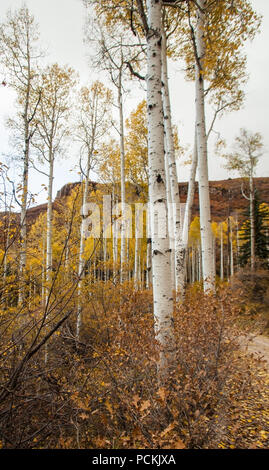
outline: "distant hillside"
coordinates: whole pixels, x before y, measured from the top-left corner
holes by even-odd
[[[216,181],[210,181],[210,194],[211,204],[212,220],[217,221],[225,220],[228,216],[238,213],[239,221],[242,216],[242,212],[248,205],[248,201],[243,197],[241,189],[243,184],[243,179],[239,178]],[[269,177],[263,178],[255,178],[255,185],[259,193],[261,201],[269,204]],[[64,199],[69,196],[73,188],[80,184],[79,182],[65,184],[57,193],[54,203],[54,207],[56,210],[59,203],[64,203]],[[27,211],[27,220],[28,228],[34,222],[40,214],[46,211],[47,206],[45,203],[31,208]],[[196,187],[192,217],[199,215],[199,206],[198,183],[196,183]],[[180,200],[183,204],[186,200],[188,183],[179,183]],[[91,190],[103,187],[103,185],[98,183],[92,182],[90,186]],[[248,194],[247,182],[244,185],[244,192]],[[17,214],[18,220],[19,222],[19,214]]]
[[[210,181],[210,190],[211,210],[212,220],[217,221],[225,220],[228,216],[238,212],[239,221],[242,216],[242,213],[249,203],[242,195],[242,186],[244,189],[244,193],[248,196],[248,187],[247,182],[243,182],[242,178],[234,178],[236,179],[231,179],[215,181]],[[255,186],[258,191],[261,202],[269,203],[269,177],[263,178],[255,178]],[[196,187],[193,210],[193,216],[199,215],[199,206],[198,183],[196,183]],[[179,183],[180,200],[184,203],[186,200],[188,183]]]

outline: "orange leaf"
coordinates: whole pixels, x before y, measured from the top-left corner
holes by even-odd
[[[144,401],[143,401],[140,408],[140,411],[143,412],[143,411],[148,409],[151,405],[150,401],[148,400]]]
[[[157,392],[162,401],[165,401],[166,397],[166,391],[164,387],[160,387],[162,388],[159,388],[158,392]]]
[[[174,441],[173,448],[176,449],[185,449],[186,447],[181,439],[178,439],[175,443]]]
[[[138,395],[134,395],[132,402],[136,408],[139,406],[137,405],[140,398]]]
[[[175,423],[172,423],[166,428],[165,429],[160,435],[162,437],[163,437],[171,431],[175,427]]]

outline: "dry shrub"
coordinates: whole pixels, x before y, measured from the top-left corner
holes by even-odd
[[[248,401],[248,396],[256,396],[262,387],[253,374],[254,367],[238,351],[237,331],[234,323],[240,308],[238,300],[228,290],[216,296],[205,295],[197,290],[189,290],[184,303],[175,309],[175,328],[176,344],[175,365],[173,371],[165,384],[158,382],[157,369],[158,356],[154,336],[151,291],[136,292],[128,283],[119,287],[109,283],[100,283],[92,288],[91,294],[85,301],[83,313],[83,329],[80,344],[75,341],[75,317],[55,335],[49,346],[49,361],[45,368],[41,352],[32,360],[18,383],[17,388],[2,405],[2,429],[5,447],[44,448],[202,448],[218,447],[224,443],[227,448],[233,443],[233,416],[238,415]],[[247,447],[259,441],[255,433],[249,441],[249,434],[236,441],[239,447]],[[264,425],[254,422],[257,432],[264,429]],[[264,446],[262,440],[258,447]]]

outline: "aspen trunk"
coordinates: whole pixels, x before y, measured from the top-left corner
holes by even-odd
[[[167,227],[167,207],[165,177],[164,144],[164,135],[163,112],[161,92],[162,88],[161,51],[161,22],[162,2],[155,0],[147,0],[148,22],[149,30],[147,34],[147,99],[148,121],[149,161],[149,193],[152,246],[153,290],[155,330],[156,338],[160,346],[159,377],[166,376],[174,359],[173,296],[172,298],[170,257],[169,238],[160,237],[155,223],[155,214],[161,213],[161,225]]]
[[[20,251],[19,272],[20,282],[22,283],[19,289],[18,304],[20,305],[24,298],[24,287],[23,283],[26,264],[27,240],[27,234],[26,217],[28,193],[29,162],[29,157],[30,141],[31,137],[29,121],[30,95],[30,91],[32,76],[31,68],[30,51],[29,32],[27,29],[27,42],[26,46],[27,50],[27,82],[25,102],[24,113],[23,117],[24,121],[24,162],[22,186],[21,215],[20,213]]]
[[[239,266],[239,253],[240,249],[239,240],[239,228],[238,217],[238,213],[236,216],[236,268],[238,272]]]
[[[152,265],[151,258],[152,260],[151,253],[151,238],[147,238],[147,266],[146,285],[146,289],[150,289],[150,287],[152,284]]]
[[[172,128],[171,109],[169,92],[166,47],[166,35],[162,26],[162,70],[163,92],[164,127],[165,132],[166,152],[167,168],[166,172],[167,184],[167,189],[169,186],[169,192],[170,196],[168,202],[171,203],[171,207],[169,217],[171,220],[171,229],[169,226],[169,233],[171,242],[170,247],[172,251],[171,256],[173,257],[172,264],[172,279],[173,287],[177,292],[180,285],[180,278],[182,266],[180,262],[181,232],[180,227],[181,223],[180,210],[180,202],[175,154],[173,135]]]
[[[26,264],[27,240],[26,214],[27,210],[28,186],[29,164],[29,127],[27,119],[25,119],[25,139],[24,162],[22,189],[21,214],[20,215],[20,251],[19,270],[20,284],[18,300],[19,306],[22,302],[24,297],[24,287],[23,283]]]
[[[130,281],[132,276],[132,272],[130,260],[130,241],[128,237],[127,239],[127,253],[128,269],[128,281]]]
[[[147,214],[147,221],[146,219],[147,227],[147,251],[146,266],[147,270],[146,279],[146,288],[149,289],[152,285],[152,248],[151,231],[150,212],[148,209]]]
[[[77,313],[76,334],[76,338],[78,342],[80,339],[80,334],[82,322],[82,314],[81,299],[82,279],[82,275],[84,268],[85,263],[84,256],[85,235],[84,232],[85,228],[84,223],[86,216],[87,218],[86,207],[88,199],[88,192],[89,178],[90,168],[91,156],[92,155],[88,154],[87,167],[84,182],[82,182],[83,193],[82,202],[82,218],[80,232],[80,247],[79,254],[78,275],[79,279],[78,286],[78,298]]]
[[[45,309],[48,310],[49,294],[50,289],[51,285],[52,259],[52,198],[53,180],[54,160],[54,156],[50,148],[49,163],[49,178],[48,191],[47,214],[47,231],[46,254],[46,270],[45,277],[46,281],[45,292]],[[48,358],[48,346],[46,342],[45,347],[45,364],[47,364]]]
[[[49,175],[48,193],[47,212],[47,234],[46,257],[46,283],[47,285],[46,288],[48,292],[50,286],[49,286],[51,278],[52,264],[52,196],[53,182],[54,160],[52,153],[51,153],[49,161],[50,166]],[[47,294],[46,299],[47,301]]]
[[[179,249],[178,262],[179,265],[178,270],[178,278],[177,301],[180,301],[184,296],[185,287],[186,269],[186,255],[188,244],[188,239],[191,217],[191,213],[193,204],[195,189],[195,182],[197,167],[198,157],[197,150],[197,146],[196,133],[195,131],[194,148],[192,162],[189,181],[188,186],[188,191],[186,204],[182,231],[181,238],[181,244]]]
[[[104,263],[103,264],[104,268],[103,266],[104,274],[104,281],[107,281],[107,269],[106,265],[107,259],[107,240],[105,236],[103,239],[103,259]]]
[[[2,262],[3,264],[3,292],[6,292],[6,285],[6,281],[8,273],[8,261],[7,259],[9,247],[10,237],[11,217],[12,204],[12,200],[9,208],[8,221],[5,244],[4,253]],[[5,310],[8,304],[8,298],[7,293],[5,293],[4,296],[4,308]]]
[[[255,233],[254,212],[254,189],[253,178],[251,174],[249,183],[250,185],[250,235],[251,255],[251,270],[254,271],[255,267]]]
[[[122,70],[121,68],[119,73],[118,92],[118,105],[119,109],[120,131],[120,150],[121,172],[121,204],[122,214],[124,217],[125,211],[126,194],[125,189],[125,159],[124,136],[124,121],[123,114],[122,91]],[[120,282],[124,281],[126,277],[125,269],[126,257],[126,233],[125,220],[123,216],[122,220],[123,220],[121,231],[121,257],[120,278]]]
[[[204,86],[203,67],[205,52],[204,34],[205,22],[204,10],[206,5],[205,0],[197,0],[197,26],[196,35],[197,55],[198,59],[195,66],[196,72],[196,127],[197,139],[198,161],[199,183],[200,224],[201,230],[202,264],[203,271],[204,291],[214,291],[215,287],[215,279],[213,262],[212,243],[211,216],[209,190],[208,171],[207,144],[205,117]]]
[[[192,246],[191,251],[192,258],[191,259],[191,274],[192,272],[191,280],[193,284],[195,281],[195,250],[194,246]]]
[[[201,246],[200,244],[198,249],[199,251],[199,280],[200,282],[203,278],[203,274],[202,259],[202,253]]]
[[[222,281],[224,278],[224,258],[223,241],[223,226],[221,222],[220,230],[221,228],[220,251],[220,277]]]
[[[142,260],[142,265],[141,280],[141,286],[144,291],[145,285],[145,268],[144,257]]]
[[[212,235],[212,244],[213,260],[213,268],[214,276],[216,276],[216,240],[214,235]]]
[[[45,234],[44,232],[42,239],[42,264],[41,283],[42,283],[41,288],[41,306],[43,310],[45,307],[45,282],[46,284],[45,277],[45,273],[46,255],[46,241]]]
[[[230,220],[230,257],[231,263],[230,261],[230,266],[231,272],[230,270],[231,278],[234,274],[234,264],[233,247],[233,232],[232,223]]]
[[[173,292],[176,288],[175,279],[175,235],[174,218],[172,201],[171,190],[170,178],[169,171],[168,156],[166,150],[166,145],[165,146],[165,164],[166,186],[166,194],[168,210],[168,232],[170,252],[171,277],[171,285]],[[167,145],[167,140],[165,137],[165,144]]]
[[[118,272],[117,268],[118,260],[118,225],[116,220],[114,217],[114,219],[112,227],[113,249],[112,247],[113,253],[113,280],[115,283]],[[116,203],[116,198],[114,190],[113,191],[113,196],[112,198],[113,204],[114,207]],[[119,216],[116,213],[115,217]]]
[[[136,211],[135,230],[135,251],[134,270],[134,284],[135,290],[138,290],[139,286],[139,240],[138,236],[139,218],[139,213],[140,212]]]

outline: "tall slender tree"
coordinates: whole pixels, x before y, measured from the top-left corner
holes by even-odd
[[[55,157],[61,153],[64,139],[68,136],[69,132],[68,122],[70,115],[70,110],[71,104],[70,97],[70,93],[75,83],[75,74],[74,70],[68,67],[61,67],[57,64],[53,64],[45,69],[41,76],[40,88],[42,91],[39,108],[35,118],[37,129],[33,143],[40,154],[41,159],[48,164],[49,169],[48,176],[47,224],[46,257],[46,275],[47,289],[48,291],[52,268],[52,200]]]
[[[269,209],[267,205],[260,202],[258,192],[256,190],[254,196],[252,215],[254,228],[254,254],[255,260],[265,267],[269,268],[268,258],[269,260],[269,239],[268,235],[269,215]],[[239,262],[242,267],[249,263],[251,264],[253,244],[253,229],[250,220],[250,206],[244,214],[247,218],[240,228],[239,235],[240,250],[239,253]]]
[[[97,159],[100,148],[100,142],[104,137],[108,130],[110,125],[111,117],[112,94],[110,90],[104,86],[101,82],[96,81],[89,87],[83,87],[80,92],[78,107],[77,138],[81,145],[81,151],[86,157],[86,171],[83,170],[82,197],[82,217],[80,235],[79,263],[78,270],[79,281],[78,286],[78,303],[76,336],[79,341],[81,326],[81,296],[82,280],[85,262],[84,250],[85,242],[85,231],[84,222],[87,215],[87,208],[89,184],[90,172],[93,169]]]
[[[248,180],[249,188],[249,196],[245,195],[243,190],[243,195],[249,200],[250,214],[250,231],[251,235],[250,239],[251,251],[251,269],[255,270],[255,233],[254,210],[254,198],[255,194],[254,179],[255,171],[259,160],[262,155],[263,147],[262,137],[260,133],[253,133],[243,128],[241,128],[239,136],[235,137],[234,150],[232,153],[222,154],[226,161],[225,167],[229,170],[238,172],[240,176]]]
[[[162,214],[159,219],[160,225],[167,228],[167,209],[164,140],[164,127],[162,95],[162,2],[157,0],[146,0],[147,12],[145,10],[142,2],[137,0],[137,6],[145,33],[147,42],[147,96],[149,159],[149,196],[152,250],[152,273],[154,312],[156,337],[160,345],[160,361],[159,366],[161,374],[167,374],[173,361],[174,351],[173,308],[173,301],[171,285],[170,252],[168,235],[161,237],[155,222],[156,214]]]
[[[21,281],[23,280],[26,263],[27,232],[26,227],[26,214],[28,203],[28,191],[30,147],[33,136],[36,130],[35,116],[40,99],[40,91],[36,92],[35,86],[39,60],[42,55],[38,44],[39,38],[39,32],[34,18],[26,6],[22,6],[21,8],[13,12],[10,9],[7,14],[6,20],[0,27],[0,49],[1,63],[4,65],[7,76],[6,80],[8,85],[16,91],[19,108],[19,122],[12,122],[11,125],[20,136],[20,147],[22,154],[21,158],[23,167],[22,182],[21,186],[22,192],[20,206],[21,206],[20,221],[21,230],[20,239],[19,274]],[[23,299],[23,282],[18,296],[19,304]]]

